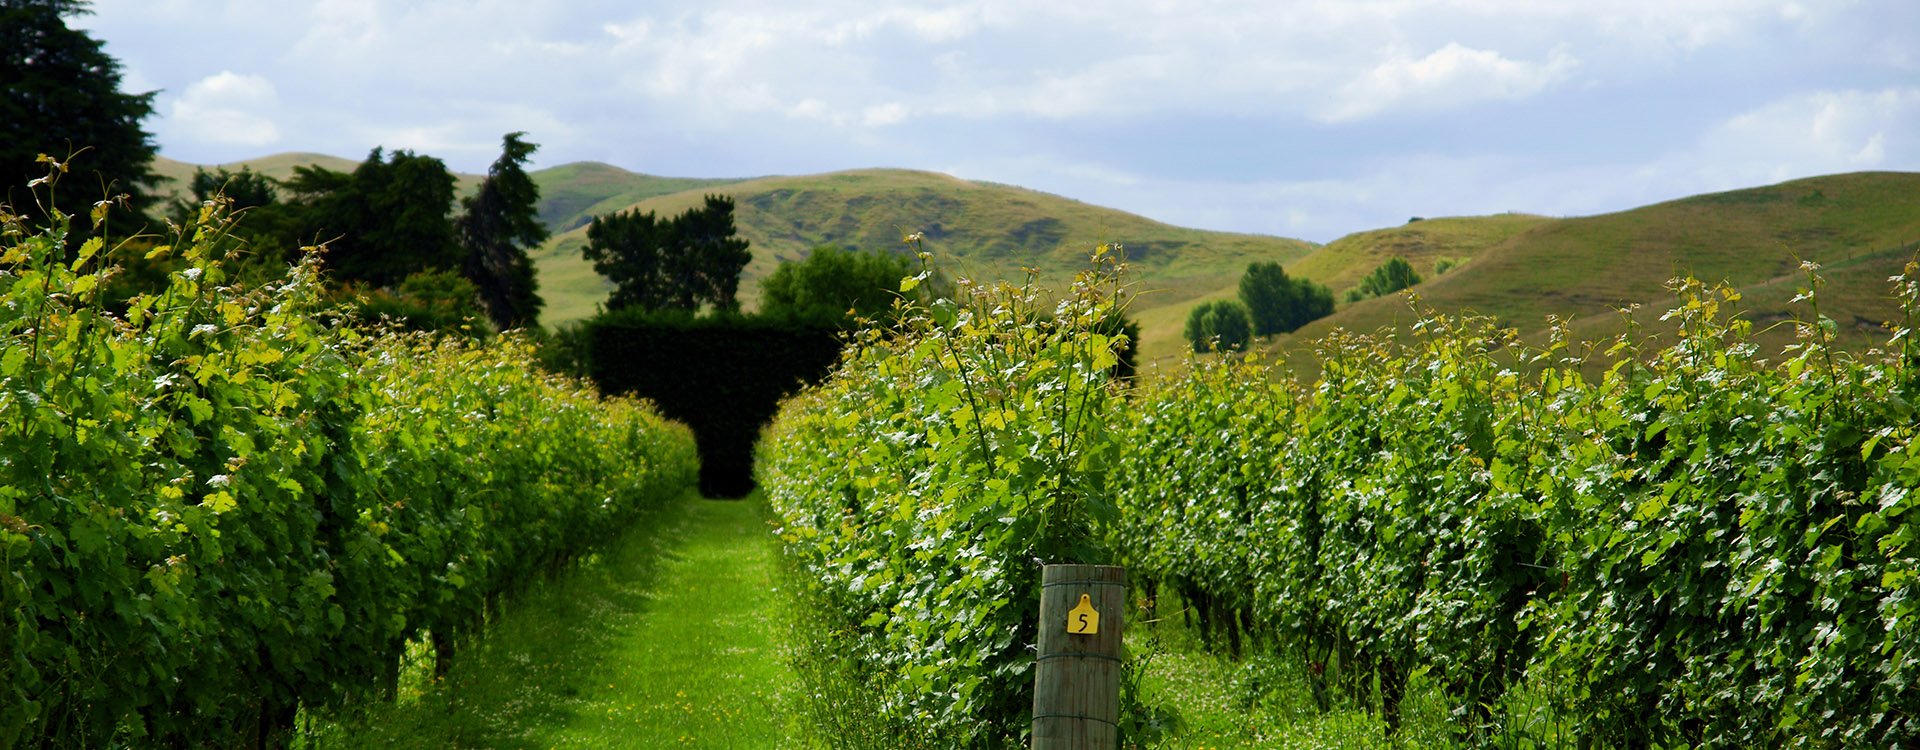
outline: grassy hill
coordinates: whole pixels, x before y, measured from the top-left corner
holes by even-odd
[[[1093,246],[1106,241],[1123,244],[1140,298],[1134,311],[1140,316],[1186,303],[1236,281],[1248,263],[1258,260],[1290,261],[1308,254],[1315,246],[1300,240],[1187,229],[1037,191],[919,171],[877,169],[804,176],[770,177],[702,187],[638,201],[630,207],[670,216],[695,206],[708,191],[733,196],[739,233],[752,243],[754,257],[745,274],[743,297],[754,298],[754,284],[782,261],[800,258],[813,247],[829,243],[848,248],[898,249],[904,233],[920,232],[925,247],[950,275],[989,279],[1015,279],[1031,266],[1051,284],[1062,284],[1081,268]],[[543,321],[551,325],[585,317],[605,296],[605,287],[579,253],[586,240],[583,226],[558,235],[535,258],[549,307]],[[1143,334],[1146,355],[1178,352],[1177,330],[1175,339]]]
[[[530,174],[541,190],[540,219],[555,234],[585,226],[595,216],[613,212],[653,197],[741,182],[734,179],[707,179],[662,177],[637,173],[599,162],[576,162],[535,171]]]
[[[1460,264],[1524,231],[1553,220],[1546,217],[1525,214],[1511,213],[1491,216],[1423,219],[1398,227],[1359,232],[1342,237],[1288,267],[1289,274],[1310,279],[1331,288],[1339,299],[1378,266],[1393,257],[1402,257],[1425,279],[1437,277],[1436,265],[1444,259]]]
[[[1474,254],[1471,262],[1414,288],[1423,304],[1444,312],[1479,312],[1541,339],[1550,313],[1574,319],[1576,332],[1597,338],[1616,334],[1626,326],[1616,311],[1631,304],[1644,307],[1638,318],[1652,335],[1662,331],[1656,320],[1673,300],[1666,282],[1685,274],[1747,291],[1742,304],[1749,317],[1764,323],[1785,320],[1794,313],[1787,303],[1804,280],[1798,268],[1803,259],[1826,266],[1830,284],[1823,292],[1822,313],[1841,321],[1855,345],[1882,338],[1877,326],[1891,311],[1885,279],[1912,256],[1920,229],[1920,174],[1876,172],[1817,177],[1763,187],[1703,195],[1605,215],[1536,222]],[[1273,345],[1296,354],[1309,342],[1336,327],[1372,331],[1413,318],[1404,294],[1350,304]],[[1769,333],[1768,344],[1776,345],[1790,339],[1790,326]],[[1307,267],[1318,261],[1308,257],[1297,265]]]
[[[706,193],[720,192],[736,199],[736,222],[755,252],[741,289],[750,307],[760,278],[818,245],[898,250],[902,233],[917,232],[948,274],[991,280],[1018,278],[1031,267],[1049,284],[1064,285],[1096,243],[1121,242],[1129,259],[1145,361],[1177,362],[1184,354],[1181,326],[1196,302],[1234,297],[1239,276],[1250,261],[1281,260],[1292,274],[1330,286],[1338,298],[1387,257],[1405,257],[1427,279],[1413,291],[1433,310],[1487,314],[1540,340],[1549,314],[1570,318],[1577,334],[1594,341],[1626,330],[1617,309],[1638,304],[1640,325],[1652,336],[1666,331],[1656,318],[1673,303],[1667,280],[1687,274],[1742,290],[1741,308],[1764,329],[1763,346],[1775,347],[1792,340],[1793,296],[1804,283],[1800,260],[1815,261],[1826,268],[1821,311],[1839,322],[1849,345],[1865,346],[1882,340],[1880,323],[1897,311],[1886,297],[1886,277],[1899,271],[1920,245],[1920,174],[1879,172],[1835,175],[1693,197],[1610,214],[1562,219],[1517,214],[1427,219],[1349,235],[1324,246],[1284,238],[1191,230],[1041,192],[920,171],[881,169],[746,179],[661,178],[591,161],[540,169],[532,174],[542,190],[541,218],[556,234],[535,256],[549,326],[585,318],[605,297],[608,287],[580,255],[590,217],[632,208],[671,215],[697,205]],[[1266,345],[1294,357],[1334,327],[1372,331],[1414,318],[1404,295],[1340,305],[1334,315]],[[287,153],[225,165],[283,178],[303,163],[350,171],[358,162],[322,154]],[[183,185],[195,166],[160,157],[155,170]],[[463,194],[478,184],[479,175],[459,175]],[[1433,271],[1442,258],[1459,264],[1444,276]]]
[[[1288,275],[1328,286],[1339,300],[1377,266],[1395,256],[1407,259],[1424,278],[1434,277],[1435,264],[1444,258],[1459,264],[1527,229],[1552,220],[1527,214],[1503,214],[1494,216],[1423,219],[1403,226],[1352,233],[1285,264]],[[1141,310],[1135,315],[1142,327],[1142,339],[1156,344],[1143,350],[1148,360],[1164,365],[1174,365],[1185,356],[1183,333],[1186,317],[1192,306],[1204,301],[1238,299],[1238,273],[1220,287],[1194,296],[1184,304],[1166,305]]]
[[[292,177],[297,166],[317,166],[340,172],[352,172],[361,162],[357,160],[314,153],[290,152],[252,159],[214,165],[197,165],[157,155],[153,163],[155,171],[162,179],[155,192],[163,201],[183,196],[196,169],[212,170],[220,167],[235,173],[244,168],[277,180],[285,180]],[[457,195],[467,195],[476,190],[483,176],[455,172]]]

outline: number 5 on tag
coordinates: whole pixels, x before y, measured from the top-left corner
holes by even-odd
[[[1078,605],[1069,611],[1068,615],[1067,632],[1071,634],[1098,634],[1100,614],[1092,605],[1088,594],[1082,594]]]

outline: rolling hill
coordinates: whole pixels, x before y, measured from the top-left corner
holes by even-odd
[[[1037,191],[911,170],[873,169],[804,176],[769,177],[701,187],[639,201],[627,207],[671,216],[696,205],[707,192],[723,192],[736,200],[736,226],[752,244],[754,259],[746,270],[742,297],[754,298],[753,284],[783,261],[800,258],[813,247],[826,244],[863,249],[900,249],[903,234],[917,231],[925,237],[923,246],[950,275],[987,280],[1016,279],[1033,267],[1048,284],[1061,285],[1083,266],[1091,249],[1102,242],[1122,243],[1136,290],[1142,293],[1135,305],[1136,316],[1186,305],[1196,297],[1235,283],[1247,264],[1257,260],[1289,261],[1306,256],[1316,246],[1301,240],[1187,229]],[[579,253],[586,241],[584,226],[556,235],[535,258],[549,306],[543,321],[550,325],[586,317],[604,296],[606,287]],[[1178,353],[1177,330],[1175,339],[1142,335],[1147,356]]]
[[[739,233],[752,243],[754,258],[743,278],[742,295],[750,306],[757,295],[757,282],[781,262],[802,257],[814,247],[831,243],[846,248],[903,249],[902,234],[918,231],[944,272],[987,280],[1017,279],[1033,267],[1047,284],[1063,285],[1081,268],[1094,245],[1109,241],[1123,244],[1133,288],[1141,293],[1132,312],[1143,319],[1179,319],[1194,299],[1234,285],[1247,264],[1257,260],[1292,261],[1306,256],[1316,245],[1286,238],[1187,229],[1037,191],[910,170],[874,169],[816,175],[729,179],[673,178],[642,174],[595,162],[579,162],[531,172],[543,195],[538,212],[555,237],[533,253],[546,305],[543,322],[550,327],[585,318],[604,300],[609,287],[580,255],[590,218],[622,210],[646,210],[669,216],[697,205],[708,192],[733,196]],[[217,166],[235,170],[245,167],[278,179],[290,176],[297,165],[311,164],[350,172],[359,162],[317,154],[289,153]],[[1142,337],[1147,357],[1177,357],[1181,349],[1178,327],[1161,327]],[[197,166],[161,157],[155,170],[175,182],[159,191],[180,190]],[[462,195],[477,187],[480,175],[458,174]]]
[[[1686,275],[1742,290],[1744,315],[1764,325],[1795,316],[1790,301],[1805,280],[1799,266],[1804,259],[1825,266],[1828,286],[1822,290],[1821,313],[1840,321],[1848,344],[1857,347],[1884,340],[1879,324],[1893,312],[1886,279],[1913,257],[1920,230],[1920,173],[1869,172],[1816,177],[1762,187],[1697,196],[1599,216],[1538,221],[1471,254],[1472,261],[1414,287],[1422,305],[1444,312],[1471,312],[1491,316],[1537,340],[1544,337],[1548,314],[1573,319],[1575,331],[1591,340],[1616,335],[1627,326],[1616,311],[1633,304],[1643,307],[1637,318],[1650,336],[1665,330],[1656,319],[1674,300],[1667,281]],[[1343,306],[1333,314],[1271,344],[1295,356],[1306,344],[1336,327],[1370,332],[1413,318],[1404,293]],[[1761,344],[1776,347],[1792,338],[1790,325],[1769,330]],[[1348,241],[1344,237],[1315,254],[1328,254]],[[1308,268],[1322,261],[1311,255],[1295,265]]]
[[[1656,318],[1674,302],[1667,280],[1687,274],[1742,291],[1741,310],[1762,329],[1762,346],[1776,347],[1792,339],[1793,298],[1805,281],[1798,264],[1805,259],[1825,267],[1820,311],[1838,321],[1848,346],[1865,347],[1885,339],[1880,323],[1897,313],[1886,282],[1920,247],[1920,174],[1879,172],[1833,175],[1698,196],[1597,216],[1557,219],[1523,214],[1422,219],[1400,226],[1354,233],[1321,247],[1294,239],[1185,229],[1043,192],[919,171],[883,169],[745,179],[672,178],[637,173],[602,163],[580,162],[533,171],[542,192],[540,215],[555,236],[534,254],[549,327],[584,318],[606,297],[607,285],[579,255],[591,217],[630,208],[670,215],[694,206],[710,191],[733,196],[737,224],[754,251],[741,291],[751,306],[761,277],[819,245],[900,250],[902,234],[916,231],[947,273],[991,280],[1019,278],[1031,267],[1049,284],[1064,284],[1096,243],[1120,242],[1126,250],[1146,361],[1176,362],[1185,355],[1180,333],[1187,312],[1195,302],[1234,297],[1239,275],[1250,261],[1281,260],[1292,274],[1330,286],[1338,298],[1387,257],[1405,257],[1427,280],[1413,290],[1431,310],[1486,314],[1540,341],[1550,314],[1569,318],[1575,333],[1590,340],[1609,338],[1627,329],[1617,309],[1640,305],[1639,326],[1651,336],[1667,330]],[[1265,345],[1295,358],[1330,329],[1375,330],[1412,319],[1404,294],[1340,305],[1334,315]],[[351,171],[354,160],[293,152],[226,165],[284,178],[300,163]],[[183,183],[195,166],[160,158],[155,170]],[[478,184],[479,175],[458,175],[464,193]],[[1446,274],[1433,273],[1442,258],[1456,265]]]
[[[652,197],[731,184],[741,180],[660,177],[633,172],[599,162],[577,162],[538,170],[530,173],[541,190],[540,219],[553,233],[558,234],[586,225],[595,216],[614,212]]]

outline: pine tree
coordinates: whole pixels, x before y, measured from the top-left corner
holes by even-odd
[[[122,94],[120,64],[105,52],[101,42],[68,25],[67,17],[90,13],[87,0],[0,0],[0,82],[0,168],[0,200],[24,212],[39,203],[82,217],[95,202],[123,194],[135,214],[129,232],[148,222],[143,212],[154,202],[148,187],[158,179],[150,169],[156,147],[140,123],[151,114],[154,93]],[[67,165],[69,172],[52,187],[29,191],[28,182],[48,176],[48,165],[37,160],[42,153]]]
[[[494,162],[476,194],[462,201],[463,213],[454,224],[467,253],[463,273],[477,286],[488,316],[500,331],[536,324],[543,301],[537,293],[538,284],[526,248],[545,242],[549,233],[536,216],[539,189],[523,166],[539,145],[523,141],[524,131],[504,135],[501,156]]]

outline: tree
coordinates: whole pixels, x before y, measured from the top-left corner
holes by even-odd
[[[539,146],[523,141],[524,131],[504,135],[501,155],[491,166],[476,195],[462,200],[463,212],[454,224],[467,253],[463,273],[476,286],[488,316],[498,329],[522,328],[536,323],[543,302],[537,293],[538,284],[526,248],[545,242],[549,233],[537,217],[538,187],[524,169],[527,159]]]
[[[153,202],[147,187],[159,179],[150,169],[156,147],[140,123],[151,114],[154,93],[122,94],[120,64],[104,52],[101,42],[67,25],[66,17],[90,13],[87,0],[0,0],[0,101],[0,201],[23,211],[36,204],[27,183],[47,176],[49,167],[37,159],[42,153],[67,164],[71,172],[40,195],[68,215],[84,215],[95,202],[124,193],[137,223],[146,223],[145,211]]]
[[[1212,351],[1244,351],[1251,336],[1251,323],[1246,307],[1231,299],[1201,303],[1191,311],[1186,322],[1184,333],[1195,352],[1204,353]]]
[[[196,168],[188,186],[191,199],[176,199],[173,206],[174,218],[183,224],[192,221],[204,202],[218,196],[224,196],[230,203],[230,210],[241,211],[278,203],[278,189],[271,178],[243,166],[239,172],[231,172],[223,167],[217,167],[212,173],[203,168]]]
[[[627,211],[594,218],[588,229],[588,246],[582,251],[598,272],[616,285],[607,303],[609,311],[633,307],[642,309],[696,311],[704,304],[726,312],[739,309],[736,294],[740,273],[751,257],[746,240],[735,237],[732,199],[710,194],[702,207],[691,209],[671,219],[661,220],[651,212]]]
[[[268,257],[275,262],[286,261],[298,245],[299,218],[293,207],[281,202],[279,184],[270,177],[243,167],[238,173],[217,167],[213,172],[198,168],[187,184],[189,195],[172,201],[168,214],[173,224],[184,227],[193,225],[206,203],[216,199],[224,199],[237,219],[234,235],[257,249],[256,256]]]
[[[1305,279],[1289,278],[1278,262],[1250,263],[1239,284],[1239,298],[1248,310],[1254,334],[1263,336],[1294,331],[1307,323],[1333,313],[1333,296],[1329,289]]]
[[[847,251],[831,245],[814,248],[803,260],[781,264],[761,284],[761,313],[845,324],[856,318],[876,318],[888,310],[897,297],[901,279],[913,273],[913,262],[905,256],[893,253],[868,251]]]
[[[465,256],[450,216],[456,179],[439,159],[402,150],[387,157],[377,148],[350,175],[312,166],[298,167],[287,186],[304,208],[301,235],[329,242],[324,263],[337,281],[356,281],[387,288],[418,272],[459,269]]]
[[[1363,279],[1358,290],[1366,296],[1382,296],[1393,293],[1420,283],[1422,279],[1405,259],[1396,256],[1389,259]]]
[[[676,255],[678,262],[669,265],[675,309],[695,310],[703,303],[708,303],[721,310],[738,311],[736,295],[740,274],[751,258],[747,240],[737,238],[733,217],[734,203],[728,196],[708,195],[703,209],[690,210],[674,220],[680,252]]]

